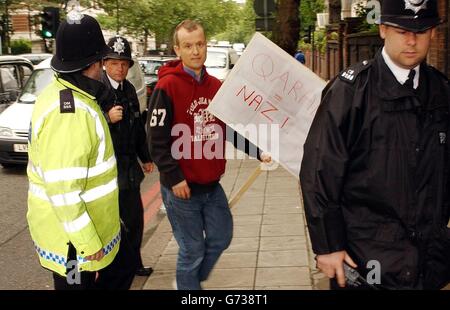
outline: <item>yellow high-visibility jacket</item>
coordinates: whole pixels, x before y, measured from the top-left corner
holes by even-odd
[[[104,268],[112,262],[118,250],[120,241],[120,226],[118,200],[117,171],[112,141],[107,123],[94,97],[60,78],[56,78],[37,98],[33,112],[29,135],[29,161],[27,171],[29,180],[28,207],[27,218],[31,235],[42,266],[65,276],[66,271],[69,241],[77,249],[78,271],[94,271]],[[71,112],[62,110],[65,102],[60,102],[60,91],[68,89],[73,93],[75,111]],[[87,261],[85,257],[96,253],[103,248],[106,255],[99,261]]]

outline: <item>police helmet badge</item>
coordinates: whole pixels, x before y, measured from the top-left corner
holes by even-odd
[[[125,45],[122,39],[123,38],[118,37],[116,41],[113,46],[114,52],[115,52],[120,55],[120,54],[125,52]]]
[[[427,8],[427,4],[428,0],[404,0],[405,4],[405,10],[408,9],[409,9],[415,12],[416,15],[420,10],[425,9]]]
[[[390,26],[399,28],[416,33],[425,31],[442,23],[444,21],[439,17],[438,4],[438,0],[383,0],[381,7],[381,13],[379,21],[379,24],[384,24]]]
[[[115,36],[110,38],[107,45],[108,45],[110,49],[109,53],[105,56],[105,59],[121,59],[128,60],[130,63],[130,67],[133,66],[134,62],[132,58],[130,45],[126,38],[117,35]]]
[[[79,1],[74,0],[70,0],[67,4],[67,11],[68,11],[66,19],[69,24],[79,24],[81,23],[81,19],[84,17],[82,13],[81,12]]]

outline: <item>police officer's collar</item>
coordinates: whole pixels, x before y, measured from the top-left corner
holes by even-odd
[[[384,100],[389,101],[395,102],[398,98],[417,96],[417,92],[400,84],[396,78],[391,70],[386,63],[382,55],[382,50],[380,49],[375,56],[373,66],[375,70],[373,78],[376,84],[376,88],[375,92],[378,96]],[[420,64],[420,84],[424,83],[424,80],[428,79],[428,66],[425,61]]]
[[[393,62],[391,58],[386,51],[386,47],[383,47],[382,52],[382,56],[386,64],[393,74],[398,82],[403,85],[406,81],[408,77],[410,71],[411,70],[402,68]],[[420,64],[413,69],[417,73],[415,74],[413,83],[415,90],[418,86],[419,82],[420,68]]]
[[[105,72],[105,74],[109,80],[110,83],[112,87],[116,90],[119,88],[120,85],[120,90],[123,90],[123,82],[121,83],[118,82],[113,79]]]
[[[64,80],[77,87],[88,94],[96,98],[98,98],[101,92],[105,91],[105,87],[103,83],[99,81],[95,80],[83,75],[81,71],[73,73],[59,73],[57,77]]]

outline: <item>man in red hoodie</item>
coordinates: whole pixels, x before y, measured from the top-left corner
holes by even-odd
[[[159,80],[150,101],[148,121],[148,143],[151,156],[159,170],[162,197],[173,232],[179,246],[177,265],[177,288],[181,290],[201,289],[200,282],[206,279],[223,251],[228,247],[232,239],[233,223],[226,196],[219,182],[225,171],[225,160],[224,156],[226,127],[224,123],[209,113],[206,109],[221,85],[220,80],[207,74],[204,64],[206,57],[207,43],[203,27],[197,21],[185,20],[176,27],[174,35],[174,49],[180,60],[170,62],[159,70]],[[259,149],[246,142],[246,152],[260,159]],[[265,162],[270,161],[269,156],[263,156]]]

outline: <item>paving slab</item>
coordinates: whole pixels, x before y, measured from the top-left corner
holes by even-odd
[[[279,224],[277,225],[262,225],[261,233],[261,237],[278,236],[304,236],[305,234],[304,227],[294,224]]]
[[[223,253],[212,272],[208,280],[202,283],[203,289],[228,290],[298,290],[327,289],[328,280],[316,268],[307,230],[301,196],[298,186],[298,180],[281,167],[272,171],[263,171],[231,211],[233,215],[234,224],[233,239],[228,249]],[[145,289],[173,289],[175,274],[178,246],[172,235],[170,224],[165,217],[142,250],[146,262],[150,262],[154,272],[141,287]],[[221,181],[228,198],[233,197],[259,164],[256,160],[228,160],[226,172]]]
[[[237,236],[233,237],[232,241],[229,247],[226,251],[227,253],[238,252],[257,252],[260,246],[260,240],[259,236],[251,237],[235,237]]]
[[[270,268],[256,268],[256,280],[255,287],[268,286],[305,286],[311,285],[310,269],[306,267],[274,267]]]
[[[225,269],[221,269],[215,268],[212,272],[208,280],[201,285],[205,288],[221,288],[244,287],[254,287],[255,272],[255,268],[241,268]]]
[[[305,249],[307,248],[306,237],[304,236],[277,236],[273,237],[260,237],[260,251],[279,251],[294,250]]]
[[[302,249],[303,250],[289,250],[279,251],[281,250],[273,251],[262,251],[259,253],[257,267],[278,267],[283,266],[281,267],[287,266],[285,267],[294,266],[302,266],[309,267],[309,262],[308,255],[306,250]]]

